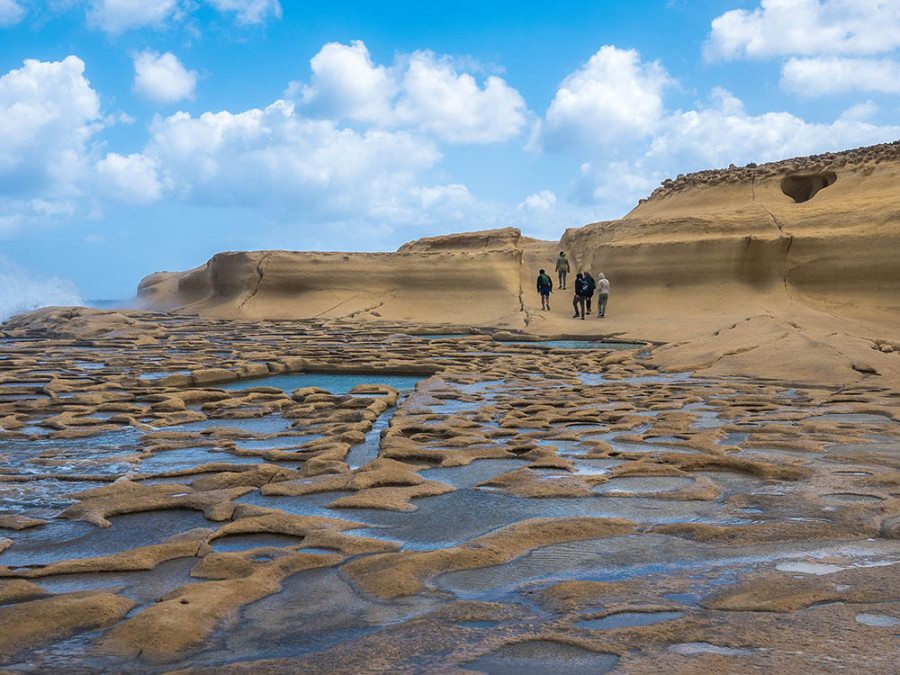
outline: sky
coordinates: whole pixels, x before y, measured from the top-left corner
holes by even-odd
[[[512,226],[540,239],[559,240],[566,228],[622,217],[664,180],[682,173],[835,151],[900,139],[900,0],[603,0],[414,2],[235,0],[0,0],[0,314],[26,296],[33,305],[65,298],[128,298],[148,273],[195,268],[219,251],[262,249],[388,251],[418,237]]]

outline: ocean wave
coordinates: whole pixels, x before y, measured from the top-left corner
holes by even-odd
[[[0,255],[0,323],[14,315],[47,306],[63,306],[84,305],[84,301],[76,285],[70,280],[57,277],[42,277],[5,258]]]

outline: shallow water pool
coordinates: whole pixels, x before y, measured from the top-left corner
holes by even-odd
[[[318,387],[336,395],[344,395],[358,385],[371,384],[385,385],[393,387],[401,391],[412,391],[418,382],[428,376],[410,375],[339,373],[297,373],[240,381],[220,386],[224,390],[239,390],[262,386],[277,387],[287,392],[306,387]]]

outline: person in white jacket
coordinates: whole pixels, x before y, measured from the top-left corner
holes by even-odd
[[[603,273],[600,273],[597,282],[598,300],[597,304],[598,310],[598,318],[604,318],[605,316],[610,289],[610,284]]]

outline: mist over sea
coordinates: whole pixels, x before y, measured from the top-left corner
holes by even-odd
[[[5,258],[0,255],[0,323],[14,315],[46,306],[71,306],[86,305],[76,285],[70,280],[57,277],[43,277]]]

